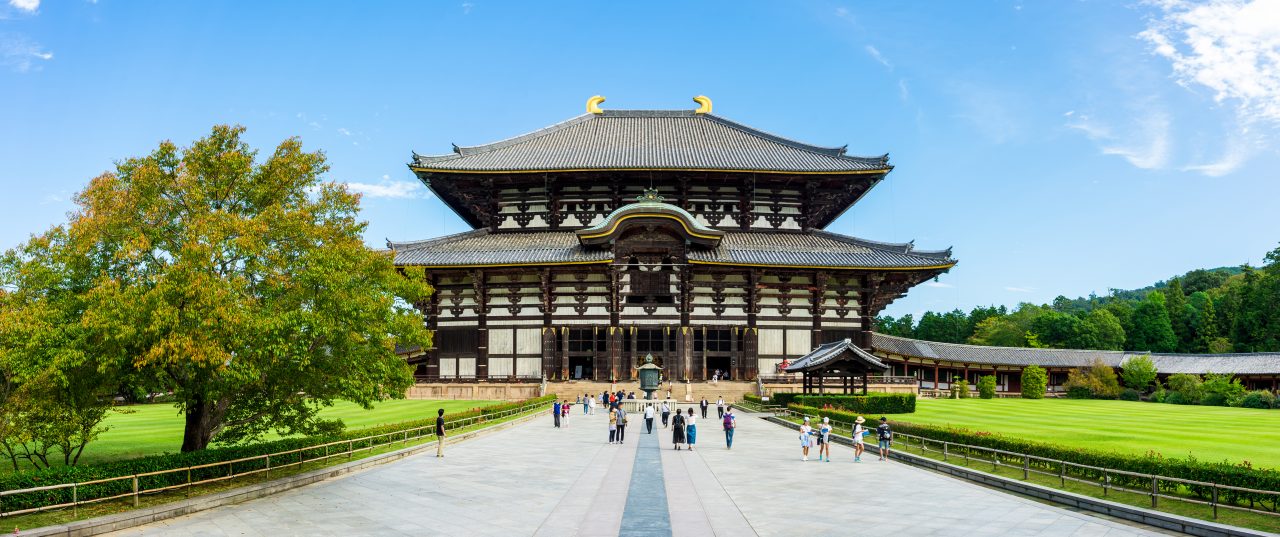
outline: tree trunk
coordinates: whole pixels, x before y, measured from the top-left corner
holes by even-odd
[[[185,426],[181,451],[188,452],[202,450],[208,446],[222,418],[215,404],[206,402],[202,399],[198,399],[186,407]]]

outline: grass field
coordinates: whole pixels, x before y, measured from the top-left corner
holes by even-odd
[[[1214,461],[1249,462],[1256,467],[1280,468],[1280,411],[1219,407],[1186,406],[1138,402],[1054,399],[1035,400],[1013,399],[977,399],[949,400],[920,399],[915,414],[889,415],[890,419],[922,424],[948,425],[1085,449],[1142,454],[1155,450],[1167,457],[1186,458],[1189,454],[1201,460]],[[880,416],[867,416],[870,421]]]
[[[111,428],[98,439],[88,445],[81,459],[81,464],[107,461],[170,452],[178,452],[182,444],[183,420],[172,404],[153,404],[121,407],[125,412],[110,412],[104,423]],[[354,403],[338,402],[320,413],[326,419],[341,418],[349,429],[434,417],[437,408],[445,408],[447,414],[471,409],[496,403],[496,401],[443,401],[421,400],[392,400],[376,404],[372,410],[365,410]],[[268,439],[279,438],[273,434]],[[11,471],[8,466],[2,471]]]

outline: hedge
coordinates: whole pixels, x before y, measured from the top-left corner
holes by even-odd
[[[1280,492],[1280,470],[1259,468],[1227,462],[1208,462],[1189,457],[1185,459],[1167,458],[1153,452],[1143,456],[1099,451],[1012,438],[998,434],[959,428],[893,421],[893,431],[927,438],[932,441],[971,445],[1103,468],[1225,485]],[[1219,489],[1219,501],[1247,505],[1252,501],[1269,504],[1275,499],[1274,495]],[[857,417],[852,413],[793,404],[788,406],[793,411],[812,416],[827,416],[834,420],[850,423]],[[1151,483],[1149,478],[1110,474],[1112,485],[1141,490],[1150,490]],[[1186,489],[1202,500],[1212,497],[1212,486],[1188,485]],[[1071,476],[1100,480],[1104,477],[1101,471],[1071,468]],[[1030,466],[1044,471],[1058,472],[1058,465],[1032,459]],[[1178,491],[1179,483],[1160,481],[1161,489],[1170,494]],[[1010,457],[1005,462],[1020,466],[1023,462],[1021,457]],[[988,458],[990,452],[974,452]],[[952,453],[958,453],[959,448],[952,446]]]
[[[383,434],[421,427],[434,429],[435,415],[427,418],[345,431],[337,434],[283,439],[252,444],[211,448],[194,452],[154,455],[125,460],[86,465],[68,466],[26,471],[0,476],[0,490],[12,490],[60,484],[79,483],[95,480],[228,461],[299,449],[307,459],[325,455],[325,447],[308,449],[314,445]],[[71,502],[73,490],[66,488],[0,498],[4,512]],[[481,422],[490,416],[526,405],[552,402],[557,396],[551,395],[508,403],[502,403],[464,412],[445,414],[448,421],[480,418]],[[132,492],[132,480],[125,479],[107,483],[78,487],[78,499],[83,501]],[[186,471],[139,478],[139,490],[151,489],[187,483]],[[195,481],[227,475],[227,466],[215,466],[191,471],[190,480]],[[266,468],[264,459],[235,463],[236,474]],[[358,442],[352,447],[361,448],[398,442],[397,438],[382,438]],[[273,460],[274,467],[288,462]]]
[[[885,394],[853,395],[803,395],[795,398],[795,403],[806,406],[822,408],[829,406],[835,408],[863,414],[906,414],[915,412],[917,399],[915,394],[883,393]]]

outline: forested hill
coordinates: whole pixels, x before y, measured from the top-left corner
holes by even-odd
[[[1158,352],[1211,353],[1280,351],[1280,246],[1266,254],[1264,266],[1256,268],[1250,266],[1197,269],[1138,290],[1113,290],[1106,296],[1092,296],[1070,299],[1060,295],[1050,304],[1022,303],[1012,310],[1002,306],[975,307],[972,311],[926,312],[918,321],[910,314],[901,317],[883,316],[877,319],[877,332],[932,341],[998,346],[1147,351]]]

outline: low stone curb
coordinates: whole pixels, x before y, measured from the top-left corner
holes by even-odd
[[[234,489],[141,509],[53,526],[49,526],[22,531],[20,536],[57,536],[78,537],[96,535],[130,528],[223,506],[260,498],[337,477],[358,472],[434,449],[437,442],[434,441],[342,464],[264,482],[252,484]],[[519,418],[455,436],[447,437],[447,445],[455,444],[476,437],[509,428],[544,414],[540,410]]]
[[[990,487],[1055,503],[1168,530],[1205,537],[1280,537],[1278,534],[1196,519],[1091,497],[1019,480],[991,474],[900,451],[892,450],[890,456],[903,462],[951,476],[976,482]],[[773,416],[767,416],[766,420],[798,431],[801,425]],[[832,435],[832,442],[852,447],[853,441],[849,438]],[[868,453],[875,449],[874,444],[867,444]]]

